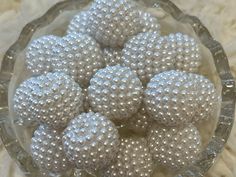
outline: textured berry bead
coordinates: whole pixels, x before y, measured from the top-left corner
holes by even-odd
[[[153,120],[152,119],[148,114],[146,110],[146,109],[145,105],[142,104],[140,108],[137,113],[136,113],[130,118],[129,119],[127,124],[126,127],[132,130],[137,133],[146,133],[146,132],[148,128],[151,124]]]
[[[95,0],[90,7],[89,12],[80,14],[73,19],[69,26],[69,32],[76,30],[76,31],[89,34],[97,40],[97,41],[105,46],[116,47],[122,47],[125,41],[130,37],[136,34],[140,31],[141,27],[139,17],[139,12],[136,5],[133,1],[127,0]]]
[[[129,67],[134,71],[136,72],[143,84],[146,84],[154,75],[164,71],[173,69],[174,67],[174,60],[175,54],[176,53],[172,52],[172,48],[169,42],[167,37],[160,37],[158,32],[148,32],[144,33],[141,33],[136,36],[132,38],[126,43],[122,52],[123,53],[122,57],[124,64],[124,65]]]
[[[172,126],[182,125],[191,122],[197,110],[196,91],[194,80],[193,76],[183,72],[179,72],[174,70],[168,71],[155,75],[148,84],[145,93],[145,98],[144,98],[147,110],[150,116],[156,120],[160,123],[165,125]]]
[[[41,123],[44,123],[51,127],[56,128],[62,128],[66,126],[68,122],[76,116],[81,108],[83,99],[82,94],[82,90],[77,83],[76,83],[68,76],[62,73],[48,73],[37,77],[33,77],[23,82],[16,90],[14,97],[14,109],[18,116],[22,117],[22,119],[27,119],[36,120]]]
[[[197,90],[197,95],[196,99],[198,103],[198,111],[195,116],[193,122],[208,120],[209,118],[213,118],[215,112],[217,112],[218,104],[219,106],[220,97],[218,94],[216,89],[213,83],[202,75],[193,74],[194,80]]]
[[[31,96],[35,86],[37,85],[37,82],[33,79],[29,79],[20,84],[20,85],[16,90],[15,94],[14,95],[13,102],[14,110],[16,114],[17,119],[16,122],[17,124],[25,126],[29,126],[36,121],[36,117],[35,119],[33,112],[32,101]]]
[[[199,133],[196,127],[192,125],[189,125],[185,127],[175,128],[161,126],[157,125],[153,125],[150,129],[148,136],[148,145],[153,158],[157,162],[170,170],[179,170],[184,167],[193,163],[196,159],[200,152],[201,146],[201,138]]]
[[[150,177],[153,169],[153,166],[151,154],[150,154],[148,149],[147,142],[144,138],[121,138],[121,143],[117,157],[116,162],[107,169],[105,171],[103,176],[106,177]]]
[[[132,114],[136,113],[141,103],[142,99],[143,91],[142,84],[136,74],[127,67],[123,67],[119,65],[114,66],[109,66],[105,68],[98,71],[90,81],[90,85],[88,89],[89,100],[93,110],[101,113],[107,117],[112,120],[124,120],[132,116]]]
[[[155,18],[152,14],[145,12],[141,11],[139,12],[140,14],[140,21],[142,28],[142,32],[149,32],[147,31],[158,32],[160,35],[160,25],[156,17]]]
[[[195,39],[185,34],[179,33],[175,33],[177,34],[170,34],[168,37],[169,42],[170,42],[172,47],[176,54],[175,61],[175,69],[183,71],[192,72],[197,72],[201,63],[201,55],[199,46]]]
[[[209,117],[215,109],[214,109],[216,101],[216,91],[213,84],[208,80],[202,76],[194,74],[188,73],[172,70],[173,71],[168,71],[155,75],[148,84],[145,93],[145,98],[144,98],[147,110],[150,116],[156,120],[160,123],[169,126],[176,126],[195,122],[199,120],[208,119]]]
[[[56,53],[58,49],[59,51],[58,44],[60,42],[61,38],[56,36],[50,35],[46,36],[44,36],[35,40],[33,40],[27,48],[26,51],[26,63],[27,67],[32,73],[37,75],[49,72],[53,70],[53,68],[52,64],[56,58]]]
[[[55,69],[57,71],[63,72],[69,75],[77,82],[83,87],[87,86],[93,74],[99,69],[104,67],[105,65],[102,52],[98,43],[88,35],[79,33],[73,33],[66,36],[62,39],[63,41],[61,44],[62,51],[56,55],[58,55],[60,59],[59,63]]]
[[[112,66],[120,64],[122,64],[122,50],[118,48],[115,49],[111,48],[105,48],[103,51],[103,56],[107,67],[108,66]]]
[[[88,112],[90,113],[83,113],[71,121],[68,126],[64,131],[63,140],[64,148],[67,155],[70,160],[71,161],[76,164],[77,168],[88,171],[89,172],[93,172],[106,166],[110,164],[112,160],[116,157],[116,153],[118,152],[119,144],[120,144],[118,131],[113,123],[105,117],[98,113]]]
[[[32,139],[31,148],[32,157],[34,161],[38,166],[42,172],[43,172],[50,173],[48,172],[57,173],[64,172],[69,169],[72,168],[72,165],[66,157],[66,156],[63,149],[61,133],[48,127],[44,125],[40,125],[36,131],[35,130],[34,135]]]
[[[82,11],[75,15],[72,20],[71,20],[67,30],[67,34],[73,33],[77,33],[90,34],[92,33],[91,28],[88,28],[88,21],[91,17],[91,13],[88,9],[87,11]]]

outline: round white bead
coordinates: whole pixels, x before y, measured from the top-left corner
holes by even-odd
[[[168,39],[171,44],[172,47],[176,54],[175,61],[175,69],[183,71],[192,72],[197,72],[201,63],[201,59],[202,59],[199,46],[195,39],[185,34],[179,33],[175,33],[177,34],[172,34],[168,35]]]
[[[193,74],[194,80],[197,90],[197,94],[196,99],[198,103],[198,111],[195,116],[193,122],[208,120],[209,118],[213,118],[214,114],[217,110],[219,104],[220,98],[214,85],[212,82],[203,76],[201,75]]]
[[[150,177],[152,173],[153,167],[152,158],[147,145],[147,141],[143,138],[121,138],[121,143],[117,157],[116,162],[107,169],[105,171],[103,175],[105,177]]]
[[[133,1],[127,0],[95,0],[91,5],[87,13],[79,14],[72,21],[69,27],[68,32],[73,32],[74,30],[78,32],[86,33],[90,35],[95,38],[98,42],[105,46],[116,47],[122,47],[125,41],[130,37],[136,34],[141,30],[141,26],[139,21],[139,12],[136,5]]]
[[[114,66],[109,66],[104,69],[99,70],[93,77],[90,82],[88,89],[89,100],[93,110],[101,113],[107,117],[112,120],[123,120],[128,118],[132,116],[138,110],[142,100],[143,89],[142,84],[136,74],[127,67],[123,67],[119,65]]]
[[[172,70],[173,71],[168,71],[155,75],[148,84],[145,93],[145,98],[144,98],[147,110],[150,116],[160,123],[169,126],[175,126],[182,125],[190,123],[194,123],[200,119],[208,119],[214,110],[216,104],[212,104],[217,102],[216,91],[213,84],[208,80],[202,76],[194,74],[188,73]]]
[[[147,12],[140,11],[139,14],[140,12],[141,24],[142,28],[142,32],[146,32],[150,31],[154,32],[154,31],[159,33],[160,35],[160,25],[157,18],[155,17],[151,14]]]
[[[43,36],[35,40],[33,40],[27,48],[26,51],[26,63],[27,67],[32,73],[36,75],[45,73],[49,72],[53,70],[53,68],[52,64],[55,59],[56,61],[57,56],[56,55],[57,50],[59,50],[58,45],[59,41],[60,43],[61,38],[56,36],[50,35],[46,36]]]
[[[104,67],[105,63],[103,57],[102,51],[98,43],[88,35],[79,33],[71,33],[64,37],[63,37],[61,45],[62,50],[57,55],[59,56],[59,60],[57,65],[55,66],[55,70],[58,71],[63,72],[69,75],[77,82],[83,87],[85,87],[88,85],[89,81],[94,73],[99,69]]]
[[[118,131],[113,123],[105,117],[98,113],[88,112],[90,113],[83,113],[71,121],[66,129],[65,129],[63,137],[63,142],[65,151],[68,157],[72,162],[76,164],[77,168],[93,173],[94,171],[105,167],[110,164],[112,160],[114,160],[120,144]]]
[[[30,103],[32,102],[31,95],[34,89],[34,85],[36,85],[37,84],[34,79],[28,79],[28,80],[23,82],[16,90],[15,94],[14,95],[13,102],[14,110],[16,114],[16,122],[18,125],[29,126],[34,123],[36,122],[36,118],[34,117],[32,104]]]
[[[185,127],[174,128],[161,126],[157,125],[153,125],[150,129],[148,136],[148,145],[154,161],[158,162],[161,165],[168,168],[168,170],[179,170],[184,167],[193,163],[196,159],[200,152],[201,144],[201,138],[199,133],[196,127],[191,124]]]
[[[41,123],[44,123],[51,127],[56,128],[62,128],[66,126],[68,122],[76,116],[79,112],[82,106],[83,99],[82,94],[82,90],[77,83],[76,83],[68,76],[62,73],[49,73],[34,77],[33,77],[23,82],[16,90],[14,97],[14,109],[17,115],[24,119],[36,120]]]
[[[173,70],[172,71],[168,71],[155,75],[148,84],[145,93],[145,98],[144,98],[147,110],[150,116],[156,120],[160,123],[169,126],[174,126],[186,124],[191,122],[196,112],[197,107],[196,94],[196,90],[192,75],[186,73]]]
[[[144,33],[141,33],[136,36],[132,38],[126,43],[122,52],[123,53],[122,57],[124,64],[124,65],[129,67],[134,71],[136,72],[143,84],[146,84],[154,75],[164,71],[173,69],[174,67],[174,58],[175,54],[176,53],[172,52],[172,48],[169,42],[167,37],[160,37],[158,32],[148,32]]]
[[[103,51],[103,56],[107,67],[108,66],[112,66],[120,64],[122,64],[122,50],[118,48],[115,49],[111,48],[105,48]]]
[[[89,29],[88,27],[88,23],[87,25],[89,18],[91,18],[91,13],[88,9],[87,11],[82,11],[75,15],[72,20],[71,20],[67,30],[67,34],[73,33],[77,32],[85,34],[90,34],[92,33],[91,29],[91,25]]]
[[[34,135],[32,139],[31,148],[32,157],[34,161],[38,166],[42,172],[49,173],[57,173],[64,172],[69,169],[73,167],[72,165],[66,157],[66,156],[63,149],[61,133],[48,127],[44,125],[40,125],[36,131],[35,130]]]

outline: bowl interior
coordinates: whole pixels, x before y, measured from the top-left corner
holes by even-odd
[[[182,32],[187,34],[199,41],[203,59],[203,63],[200,68],[200,73],[205,76],[213,82],[217,90],[218,95],[222,97],[222,101],[220,101],[213,117],[206,122],[197,126],[202,136],[203,142],[203,146],[202,153],[198,161],[193,166],[186,169],[179,175],[182,176],[191,172],[194,176],[203,175],[212,164],[217,155],[221,150],[228,137],[233,121],[234,105],[234,92],[234,82],[229,70],[226,56],[224,55],[216,56],[215,52],[223,50],[222,48],[216,48],[216,44],[210,35],[206,35],[206,31],[198,31],[199,29],[204,30],[202,26],[196,26],[196,24],[201,25],[201,24],[197,19],[194,25],[191,20],[181,12],[169,1],[164,0],[154,1],[147,1],[143,0],[141,2],[144,8],[158,18],[161,25],[161,31],[162,35],[166,35],[170,33]],[[25,63],[25,49],[30,42],[31,41],[44,35],[51,34],[61,36],[65,35],[66,28],[70,20],[78,12],[87,8],[88,1],[77,2],[72,0],[70,1],[64,2],[51,9],[44,17],[44,21],[41,20],[33,22],[38,26],[30,26],[34,29],[32,33],[22,33],[23,38],[26,34],[26,41],[17,41],[18,46],[22,46],[16,50],[17,45],[12,47],[10,50],[15,50],[13,57],[14,70],[7,72],[12,72],[11,75],[8,90],[8,103],[9,113],[7,121],[5,119],[1,129],[4,133],[2,137],[7,136],[11,137],[20,152],[11,155],[20,163],[27,175],[32,176],[39,176],[37,169],[31,161],[30,152],[30,146],[32,134],[37,125],[24,127],[17,124],[18,119],[13,109],[13,105],[12,101],[16,89],[20,83],[31,76],[31,74],[27,69]],[[155,176],[160,176],[164,174],[167,176],[173,176],[178,175],[169,173],[163,169],[156,172]],[[225,131],[222,131],[221,122],[223,122]],[[222,60],[224,60],[224,67],[222,72]],[[232,112],[226,112],[225,107]],[[19,158],[16,154],[24,156]],[[212,144],[217,140],[218,144]],[[9,58],[6,54],[5,60]],[[2,72],[8,69],[4,68]],[[54,14],[57,10],[58,14]],[[204,159],[208,159],[208,161],[204,161]],[[217,63],[218,59],[221,61]],[[11,148],[7,148],[11,151]]]

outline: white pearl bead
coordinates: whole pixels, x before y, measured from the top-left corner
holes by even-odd
[[[119,65],[114,66],[109,66],[105,68],[98,71],[93,77],[90,82],[90,85],[88,89],[89,100],[93,110],[107,116],[109,119],[118,121],[122,120],[122,121],[132,116],[138,110],[142,100],[143,88],[141,83],[139,79],[136,74],[127,67],[123,67]]]
[[[92,33],[90,29],[90,28],[87,27],[87,24],[89,19],[91,15],[91,12],[89,11],[82,11],[80,12],[76,15],[74,16],[69,25],[67,30],[67,34],[73,33],[77,32],[85,34],[90,34]],[[94,23],[96,23],[95,21]]]
[[[215,112],[217,111],[218,106],[221,99],[220,95],[218,94],[216,89],[213,83],[202,75],[193,74],[194,78],[193,83],[194,81],[197,88],[197,94],[196,99],[198,103],[198,110],[196,110],[196,114],[194,118],[193,122],[209,120],[207,119],[211,118],[216,118],[214,117],[213,117]]]
[[[141,33],[136,36],[132,38],[126,43],[122,52],[123,54],[122,58],[124,63],[124,65],[129,67],[134,71],[135,71],[144,85],[148,83],[149,81],[154,75],[164,71],[174,69],[174,59],[175,53],[172,52],[172,48],[169,42],[168,41],[167,37],[160,37],[158,32],[148,32],[144,33]]]
[[[157,18],[155,17],[151,14],[147,12],[140,11],[139,14],[140,12],[140,20],[141,18],[140,22],[142,27],[142,31],[140,32],[146,32],[150,31],[154,32],[154,31],[159,33],[160,35],[160,25]]]
[[[217,101],[216,91],[213,84],[207,79],[202,76],[195,74],[183,72],[172,70],[173,71],[168,71],[155,75],[148,84],[145,93],[145,98],[144,98],[147,110],[150,116],[160,123],[169,126],[175,126],[182,125],[195,122],[199,120],[199,119],[204,120],[209,118],[214,112]]]
[[[28,69],[35,75],[41,74],[49,72],[53,70],[53,66],[52,65],[54,61],[57,57],[56,53],[59,49],[58,44],[60,42],[61,38],[56,36],[50,35],[46,36],[43,36],[39,38],[32,41],[29,45],[26,50],[26,64]]]
[[[34,135],[32,139],[31,148],[32,157],[35,163],[37,164],[41,171],[47,173],[45,174],[52,173],[57,173],[64,172],[72,168],[73,168],[73,166],[66,157],[66,156],[63,150],[61,133],[48,127],[44,125],[40,125],[36,131],[35,130]]]
[[[117,157],[116,162],[108,168],[107,168],[102,176],[107,177],[150,177],[152,173],[153,167],[152,158],[147,145],[147,141],[143,138],[121,138],[121,143]]]
[[[74,118],[75,115],[79,114],[82,107],[83,98],[82,94],[82,90],[76,82],[68,76],[62,73],[48,73],[39,76],[30,78],[22,83],[16,90],[14,97],[14,110],[18,116],[22,119],[35,120],[41,123],[46,124],[51,127],[58,129],[65,127],[70,120]]]
[[[116,156],[120,142],[119,139],[119,135],[117,130],[114,124],[109,120],[105,117],[98,113],[88,112],[90,113],[83,113],[71,121],[67,127],[64,132],[63,139],[64,149],[69,160],[76,164],[77,168],[82,170],[86,170],[89,172],[94,173],[95,171],[105,167],[109,165]]]
[[[177,34],[172,34],[168,35],[168,40],[176,54],[175,59],[175,69],[178,70],[190,72],[198,72],[199,68],[199,67],[201,64],[201,60],[202,60],[200,48],[198,44],[195,39],[185,34],[179,33],[175,33]]]
[[[62,42],[59,46],[63,49],[58,51],[57,56],[59,56],[59,60],[54,67],[55,72],[56,71],[63,72],[69,75],[77,82],[83,87],[89,86],[88,85],[89,81],[94,73],[99,69],[104,67],[105,63],[103,57],[102,51],[99,45],[94,39],[89,36],[85,34],[77,33],[72,33],[62,38]]]
[[[196,127],[192,125],[189,125],[185,127],[174,128],[154,125],[150,129],[148,135],[148,143],[150,151],[154,160],[159,164],[167,168],[172,171],[181,169],[189,165],[195,161],[200,152],[201,146],[201,138],[199,133]]]
[[[95,0],[91,5],[91,6],[87,12],[83,12],[77,15],[71,22],[68,29],[68,33],[76,31],[79,32],[86,33],[90,35],[95,38],[98,42],[105,46],[116,47],[122,47],[125,41],[130,37],[138,33],[142,28],[140,24],[139,13],[137,6],[133,1],[125,0]]]

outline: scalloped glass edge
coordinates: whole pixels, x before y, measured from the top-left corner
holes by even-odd
[[[214,163],[218,155],[223,150],[224,146],[228,139],[234,122],[235,102],[235,82],[230,70],[228,59],[223,48],[219,42],[214,39],[206,28],[197,17],[188,15],[184,13],[174,4],[168,0],[148,0],[144,2],[149,6],[160,7],[169,14],[176,20],[182,23],[190,24],[203,45],[209,49],[213,57],[217,72],[221,80],[222,88],[222,101],[219,119],[214,135],[206,148],[201,153],[197,161],[192,165],[186,168],[175,177],[200,177],[204,175]],[[25,176],[34,177],[38,176],[37,168],[29,154],[26,153],[20,145],[11,129],[8,125],[9,124],[8,113],[9,113],[8,106],[8,88],[10,80],[12,76],[16,57],[27,45],[36,30],[49,24],[61,13],[68,10],[79,10],[89,3],[92,0],[66,0],[68,1],[59,2],[51,8],[41,17],[29,23],[25,26],[16,42],[9,48],[4,57],[2,62],[0,74],[0,134],[2,142],[10,155],[15,161],[24,173]]]

